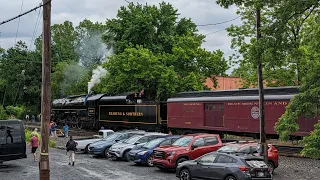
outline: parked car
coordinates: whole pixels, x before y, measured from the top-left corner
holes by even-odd
[[[129,151],[136,146],[142,146],[148,142],[154,139],[165,136],[168,134],[158,133],[147,133],[143,135],[136,135],[126,140],[115,144],[111,146],[111,147],[109,150],[109,155],[113,160],[119,158],[126,161],[129,161]]]
[[[98,135],[94,135],[93,138],[76,139],[75,140],[76,143],[78,144],[77,149],[79,151],[83,151],[81,152],[88,153],[89,151],[89,145],[95,142],[100,140],[105,139],[109,136],[115,132],[112,130],[106,129],[104,130],[100,130],[98,131]]]
[[[146,133],[145,131],[137,130],[127,130],[123,131],[119,131],[114,133],[106,138],[99,141],[97,141],[89,145],[89,153],[93,155],[100,156],[108,157],[108,151],[110,147],[114,144],[123,140],[125,140],[133,136],[138,134],[142,135]]]
[[[192,160],[197,158],[207,153],[214,151],[218,149],[223,145],[219,135],[217,134],[189,134],[191,135],[186,135],[182,137],[177,140],[171,145],[156,148],[153,152],[153,165],[161,169],[174,169],[180,163],[187,160]]]
[[[185,161],[181,163],[179,163],[176,169],[176,176],[183,180],[199,179],[224,180],[261,180],[272,180],[272,174],[268,171],[268,167],[263,158],[255,156],[249,155],[244,155],[228,154],[216,152],[212,152],[204,155],[194,160]]]
[[[259,144],[258,143],[246,142],[240,142],[238,143],[231,143],[222,147],[217,151],[220,152],[230,153],[234,152],[248,154],[252,154],[258,156],[259,156],[258,147]],[[279,166],[278,159],[279,159],[278,152],[276,148],[270,144],[268,144],[268,162],[269,170],[272,174],[274,172],[274,168],[275,169]]]
[[[23,124],[21,120],[0,120],[0,162],[14,160],[22,158],[27,158],[26,151],[26,142],[24,128]]]
[[[175,135],[175,136],[170,135],[172,136],[167,136],[155,139],[147,143],[141,147],[136,149],[132,149],[129,153],[129,160],[132,161],[137,164],[145,164],[148,166],[153,166],[152,160],[153,158],[152,153],[154,149],[160,146],[170,145],[182,136]]]

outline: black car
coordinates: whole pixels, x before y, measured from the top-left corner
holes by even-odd
[[[194,160],[186,161],[178,164],[176,171],[176,176],[182,180],[200,179],[225,180],[271,180],[272,176],[268,170],[268,166],[263,160],[263,158],[249,155],[237,154],[229,154],[216,152],[212,152],[204,155]]]
[[[23,158],[27,158],[26,151],[26,142],[25,137],[24,128],[23,124],[21,120],[0,120],[0,161],[8,161]]]

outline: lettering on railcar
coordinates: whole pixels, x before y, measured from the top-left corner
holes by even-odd
[[[109,112],[109,115],[112,116],[143,116],[143,113],[141,112]]]
[[[257,106],[260,104],[257,102],[230,102],[228,103],[227,104],[227,105],[232,106]],[[280,105],[287,106],[288,104],[288,102],[284,101],[274,101],[270,102],[265,102],[264,104],[268,106],[276,106]]]
[[[202,104],[200,103],[185,103],[182,105],[189,106],[200,106]]]
[[[185,124],[191,124],[191,122],[185,122]]]
[[[192,110],[182,110],[182,112],[195,112]]]

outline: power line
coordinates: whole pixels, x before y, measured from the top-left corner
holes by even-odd
[[[16,33],[15,39],[15,43],[13,44],[16,44],[16,41],[19,29],[20,21],[21,20],[20,17],[19,17],[18,21],[19,19]],[[22,0],[22,2],[20,10],[20,14],[21,14],[24,2],[24,0]]]
[[[195,25],[198,26],[212,26],[222,24],[233,21],[241,17],[242,16],[238,16],[238,17],[225,21],[216,23],[209,24]]]
[[[41,10],[40,8],[38,15],[35,26],[32,37],[32,39],[31,39],[29,48],[31,48],[33,40],[34,41],[35,41],[35,37],[40,23],[40,16]]]
[[[207,34],[205,34],[205,36],[213,34],[219,32],[226,30],[227,28],[223,29],[221,29]]]
[[[211,32],[207,34],[205,34],[205,36],[217,33],[218,32],[224,31],[228,29],[226,28],[218,30],[217,31]]]
[[[50,0],[44,4],[42,4],[30,10],[18,15],[19,16],[16,16],[10,19],[4,21],[0,23],[0,25],[1,25],[5,24],[9,22],[25,15],[31,12],[36,10],[41,7],[51,2],[53,0]]]

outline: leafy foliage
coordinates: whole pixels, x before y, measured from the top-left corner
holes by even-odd
[[[8,106],[7,105],[6,110],[9,114],[13,114],[15,117],[16,118],[18,119],[21,118],[22,115],[25,110],[26,109],[22,106]]]
[[[0,120],[7,120],[8,118],[8,116],[6,112],[2,107],[1,105],[0,107]]]
[[[215,75],[225,75],[225,72],[228,68],[226,61],[223,57],[223,52],[219,50],[215,52],[209,52],[201,48],[201,45],[204,40],[204,36],[197,33],[196,25],[189,19],[183,18],[178,21],[178,10],[173,8],[171,4],[162,2],[159,6],[154,6],[129,3],[128,7],[121,7],[116,18],[108,20],[106,26],[107,31],[103,37],[107,45],[113,45],[115,54],[104,66],[109,72],[97,90],[105,92],[111,92],[115,94],[130,91],[139,91],[144,89],[146,94],[150,99],[163,100],[180,91],[197,90],[204,89],[203,82],[206,78]]]
[[[282,85],[301,85],[299,91],[301,92],[291,100],[284,113],[276,124],[275,129],[279,135],[281,140],[287,140],[291,135],[299,130],[299,126],[296,121],[298,118],[319,117],[320,94],[319,81],[320,66],[319,45],[318,41],[320,29],[319,28],[319,0],[304,1],[296,0],[265,1],[259,0],[246,1],[242,0],[218,0],[217,3],[226,8],[236,4],[239,8],[238,12],[241,16],[244,23],[242,26],[232,26],[228,29],[229,35],[233,36],[232,47],[236,49],[239,54],[234,55],[235,63],[240,63],[240,67],[234,71],[234,75],[241,75],[247,82],[246,86],[257,82],[257,77],[252,74],[256,66],[256,59],[261,55],[263,62],[264,76],[269,85],[277,86]],[[305,147],[302,153],[311,157],[318,157],[320,151],[318,133],[319,135],[319,125],[315,125],[315,129],[310,136],[303,139]],[[257,41],[253,38],[255,19],[251,12],[256,9],[262,9],[262,29],[261,27],[262,38]],[[251,38],[249,43],[245,38]],[[239,59],[241,54],[244,59]]]
[[[320,121],[318,121],[318,123],[313,127],[315,127],[313,132],[311,132],[310,136],[304,137],[302,141],[301,139],[301,143],[305,144],[304,145],[304,149],[300,152],[305,156],[315,158],[320,158]]]

